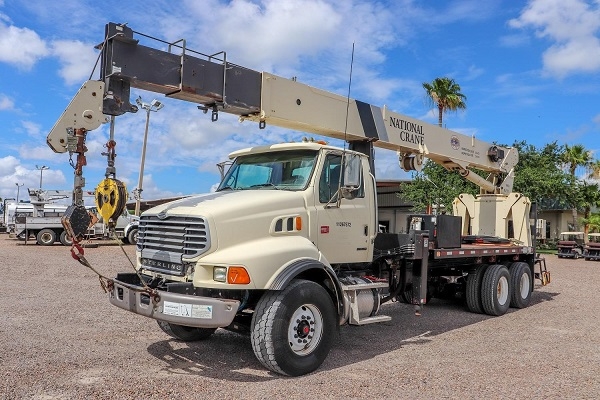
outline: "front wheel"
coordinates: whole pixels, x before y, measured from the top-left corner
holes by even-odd
[[[170,336],[176,339],[186,342],[196,341],[203,340],[208,338],[215,332],[216,328],[201,328],[191,327],[169,323],[163,321],[157,320],[159,327],[166,333]]]
[[[336,330],[336,311],[332,300],[327,291],[321,286],[311,281],[301,280],[295,280],[282,291],[267,292],[258,302],[251,323],[251,340],[253,349],[257,358],[265,367],[274,372],[285,375],[298,376],[312,372],[320,366],[327,356],[331,348]]]
[[[138,233],[138,229],[136,228],[134,228],[129,231],[127,236],[127,240],[129,244],[136,245],[137,243]]]

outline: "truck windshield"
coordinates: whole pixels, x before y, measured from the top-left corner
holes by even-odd
[[[246,155],[236,158],[217,190],[270,189],[293,190],[304,190],[308,183],[314,167],[318,152],[314,150],[290,150]]]

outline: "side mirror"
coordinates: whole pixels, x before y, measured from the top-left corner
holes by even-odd
[[[343,179],[342,196],[347,199],[351,199],[355,197],[358,189],[359,189],[361,181],[361,157],[356,154],[350,154],[346,153],[343,158],[344,166],[344,174]]]

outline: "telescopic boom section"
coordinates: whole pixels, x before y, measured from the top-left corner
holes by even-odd
[[[518,162],[517,149],[493,145],[392,111],[322,90],[268,73],[251,70],[228,62],[225,53],[207,55],[187,49],[185,40],[172,43],[160,41],[167,51],[144,46],[135,39],[133,30],[124,25],[109,23],[106,27],[106,37],[102,46],[101,81],[105,84],[103,98],[91,96],[90,90],[80,90],[82,101],[74,99],[59,121],[48,136],[48,143],[55,152],[67,151],[67,131],[79,128],[94,129],[104,121],[96,110],[101,109],[103,114],[116,116],[137,111],[137,107],[130,102],[130,87],[138,88],[164,94],[169,97],[197,103],[200,109],[211,114],[213,122],[217,120],[219,111],[239,115],[240,119],[258,122],[261,129],[267,124],[354,142],[371,142],[374,146],[397,151],[401,167],[406,170],[421,170],[424,158],[429,158],[449,170],[457,171],[464,177],[480,186],[482,193],[507,194],[511,192],[514,176],[513,168]],[[471,167],[490,173],[486,179],[471,171]],[[76,106],[85,101],[86,106]],[[97,126],[91,127],[93,121]]]

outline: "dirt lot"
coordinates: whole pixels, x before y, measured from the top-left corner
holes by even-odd
[[[361,327],[345,326],[329,356],[318,372],[299,378],[283,378],[266,371],[254,357],[248,337],[220,330],[208,341],[186,344],[173,341],[159,329],[155,322],[111,306],[93,273],[72,259],[67,248],[59,245],[43,247],[30,243],[26,245],[2,234],[0,238],[0,313],[0,399],[169,398],[235,399],[248,398],[462,398],[598,398],[600,391],[600,304],[596,290],[600,275],[600,262],[546,258],[553,282],[547,287],[536,286],[531,307],[495,318],[466,312],[461,304],[434,299],[425,309],[421,317],[415,317],[410,306],[395,303],[384,306],[383,313],[392,317],[392,322]],[[131,268],[119,246],[101,246],[85,250],[90,263],[108,277]],[[134,255],[134,246],[126,246],[128,255]]]

